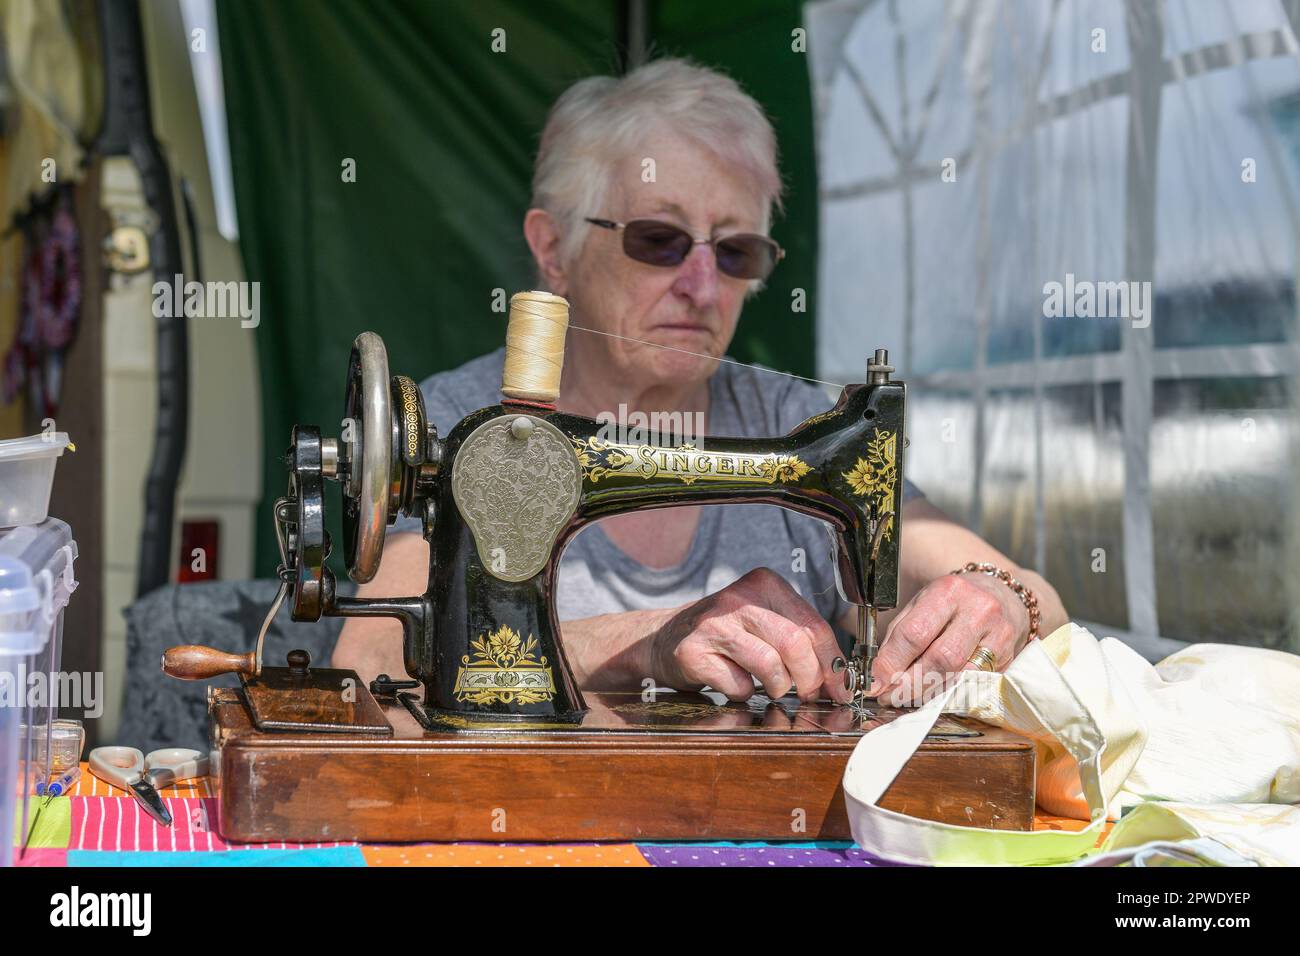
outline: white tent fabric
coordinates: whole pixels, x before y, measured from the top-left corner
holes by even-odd
[[[821,211],[820,269],[817,299],[819,378],[859,382],[865,355],[886,346],[909,384],[908,475],[941,507],[1053,582],[1073,617],[1139,635],[1300,649],[1295,626],[1300,548],[1297,530],[1296,280],[1300,227],[1300,5],[1288,0],[825,0],[804,7],[816,107]]]

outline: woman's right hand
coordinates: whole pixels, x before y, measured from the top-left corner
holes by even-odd
[[[706,685],[740,702],[755,694],[755,677],[771,699],[782,697],[794,686],[803,702],[827,697],[841,703],[851,698],[841,676],[831,672],[832,660],[842,654],[830,625],[783,577],[768,568],[757,568],[721,590],[680,608],[650,638],[651,670],[657,683],[680,690],[696,690]]]

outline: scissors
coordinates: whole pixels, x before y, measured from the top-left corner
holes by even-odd
[[[148,814],[162,826],[171,827],[174,819],[156,790],[161,787],[169,786],[179,782],[207,775],[209,771],[209,756],[196,750],[181,748],[165,748],[153,751],[146,756],[138,749],[124,746],[104,746],[93,749],[89,755],[90,772],[102,780],[132,793]]]

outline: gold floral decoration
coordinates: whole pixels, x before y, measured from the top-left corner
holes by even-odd
[[[551,700],[555,691],[551,671],[546,657],[537,655],[538,641],[530,634],[526,639],[508,625],[470,641],[471,655],[463,656],[456,683],[455,696],[458,701],[476,704],[530,704]]]
[[[879,515],[891,511],[898,477],[896,464],[897,434],[881,430],[876,432],[867,445],[865,457],[859,458],[853,468],[842,474],[853,493],[870,499]],[[890,516],[884,534],[885,539],[890,537],[895,521]]]
[[[492,634],[483,636],[471,642],[475,657],[488,661],[499,667],[511,668],[519,662],[530,658],[537,645],[536,639],[530,635],[525,642],[518,633],[508,626],[504,626]]]
[[[575,452],[583,472],[583,477],[597,483],[602,478],[618,472],[634,460],[631,455],[610,443],[593,437],[585,439],[570,438],[575,447]]]
[[[797,481],[811,471],[811,467],[795,455],[781,455],[767,465],[770,470],[770,476],[774,481],[778,481],[783,483]]]

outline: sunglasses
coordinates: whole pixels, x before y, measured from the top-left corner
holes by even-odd
[[[670,223],[649,219],[639,219],[624,223],[598,218],[586,218],[587,222],[598,227],[622,232],[623,252],[634,260],[655,266],[672,267],[680,265],[696,245],[710,245],[713,249],[719,270],[729,276],[740,279],[765,280],[784,255],[784,250],[771,238],[757,234],[743,233],[712,239],[696,239],[683,229]]]

